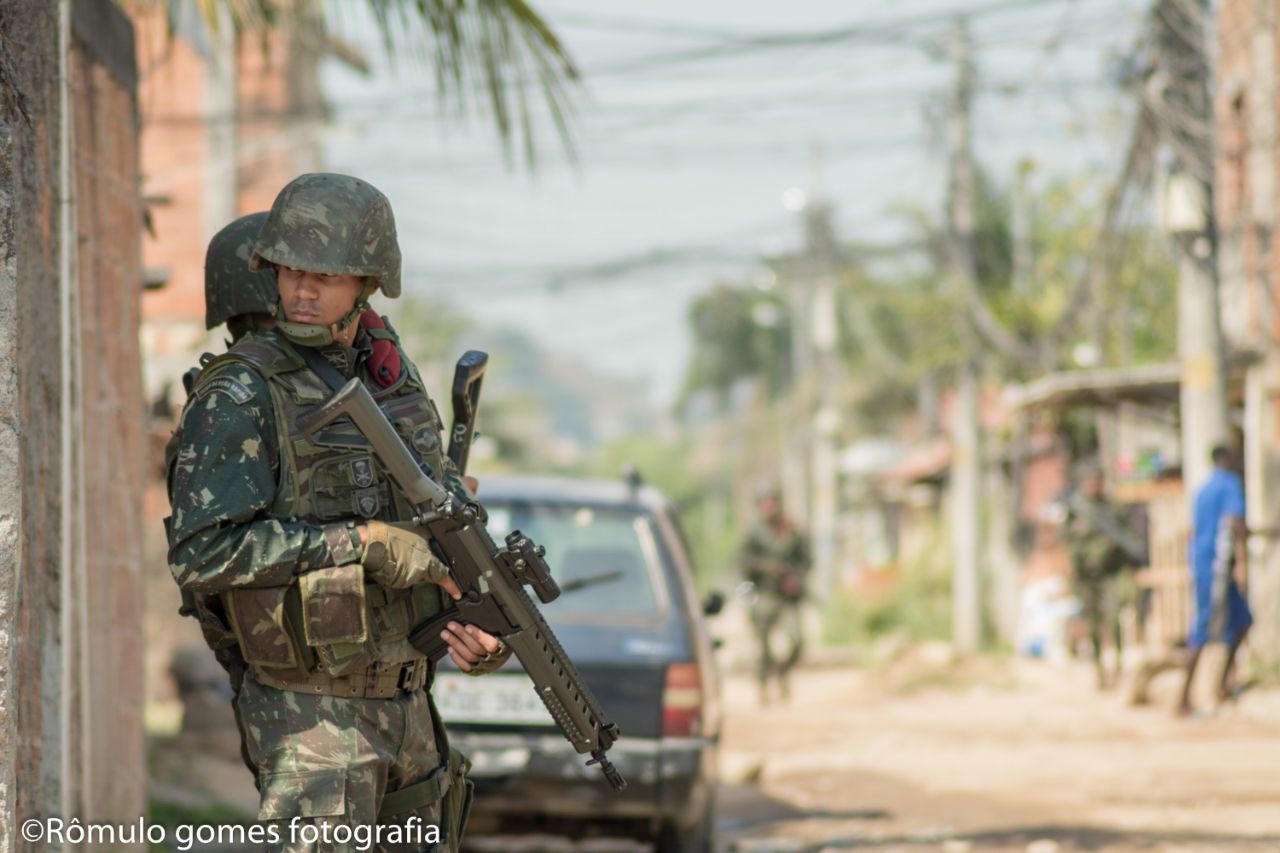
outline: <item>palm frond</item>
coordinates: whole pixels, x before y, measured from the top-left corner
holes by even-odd
[[[457,106],[461,115],[471,103],[484,105],[509,157],[518,143],[528,167],[536,166],[539,148],[539,111],[544,109],[568,159],[576,159],[572,130],[573,88],[579,83],[579,72],[564,43],[545,20],[526,0],[364,0],[377,26],[385,50],[394,58],[407,49],[419,52],[432,72],[438,99]],[[191,0],[215,36],[227,25],[240,34],[257,33],[264,36],[269,29],[284,26],[304,15],[323,24],[325,0]],[[171,25],[179,0],[122,0],[134,8],[165,8]],[[541,104],[526,91],[535,85],[541,94]]]

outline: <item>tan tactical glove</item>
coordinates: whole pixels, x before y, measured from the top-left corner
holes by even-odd
[[[386,588],[401,589],[428,582],[438,584],[448,577],[448,567],[431,553],[427,540],[419,528],[410,523],[388,523],[374,520],[366,523],[365,546],[362,562],[367,576]]]

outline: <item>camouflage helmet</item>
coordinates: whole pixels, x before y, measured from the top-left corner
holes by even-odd
[[[276,198],[254,246],[251,268],[256,269],[272,264],[332,275],[348,275],[374,279],[388,297],[395,298],[400,294],[401,258],[391,206],[385,195],[368,183],[351,176],[329,173],[303,174],[286,185]]]
[[[273,314],[278,300],[278,289],[274,269],[250,270],[249,265],[256,236],[269,215],[264,211],[238,218],[223,228],[211,239],[206,253],[205,270],[206,328],[211,329],[238,315],[253,314]]]

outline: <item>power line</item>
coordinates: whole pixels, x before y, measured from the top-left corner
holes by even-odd
[[[719,44],[678,50],[625,60],[607,66],[585,69],[584,74],[586,78],[727,57],[782,48],[809,47],[874,39],[880,42],[906,40],[911,30],[924,26],[936,26],[950,23],[957,16],[955,11],[910,16],[874,23],[860,22],[840,27],[832,27],[814,30],[764,34],[726,41]],[[995,0],[984,5],[964,12],[967,18],[983,17],[1013,10],[1036,8],[1061,3],[1065,0]]]

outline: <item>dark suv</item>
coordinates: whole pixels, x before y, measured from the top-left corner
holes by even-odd
[[[581,837],[599,835],[653,840],[659,853],[710,853],[713,844],[714,800],[720,720],[719,686],[709,637],[693,584],[689,556],[672,504],[653,488],[623,483],[549,478],[485,477],[480,496],[489,513],[489,529],[496,539],[517,528],[546,547],[548,562],[562,590],[560,598],[541,609],[608,716],[620,726],[621,738],[608,754],[630,784],[623,793],[613,793],[601,775],[562,738],[514,657],[501,672],[474,679],[446,666],[438,673],[433,691],[454,744],[470,756],[477,788],[470,835],[539,832]],[[715,596],[704,608],[713,613],[720,604]]]

